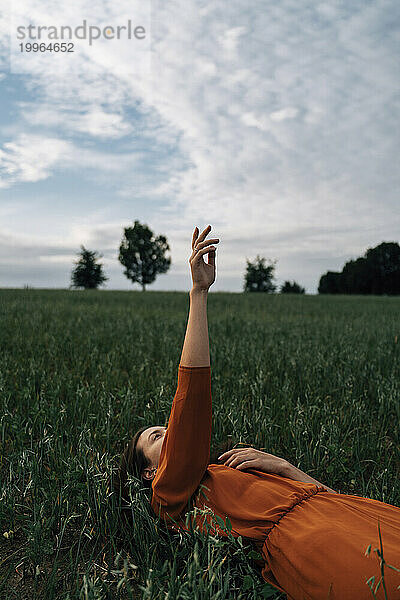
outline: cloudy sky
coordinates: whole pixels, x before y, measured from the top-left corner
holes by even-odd
[[[81,245],[102,252],[109,289],[141,289],[126,280],[116,257],[123,230],[137,219],[159,234],[166,234],[171,248],[172,267],[147,289],[188,290],[190,283],[188,260],[193,229],[210,224],[221,241],[217,252],[217,279],[213,291],[242,291],[246,260],[260,255],[277,260],[276,280],[295,279],[315,294],[321,273],[335,269],[383,241],[400,241],[399,187],[399,6],[396,0],[309,1],[303,0],[262,1],[180,0],[143,2],[137,6],[133,0],[74,0],[63,6],[53,0],[19,0],[1,22],[0,73],[0,287],[69,287],[72,262]],[[78,27],[83,21],[94,26],[143,25],[146,39],[122,39],[74,40],[75,54],[21,52],[19,45],[30,40],[17,38],[17,26]]]

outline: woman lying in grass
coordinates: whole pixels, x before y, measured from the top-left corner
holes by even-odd
[[[398,561],[400,542],[400,509],[376,500],[339,493],[301,471],[284,459],[251,447],[230,449],[219,457],[220,464],[209,462],[212,422],[211,377],[207,315],[207,293],[215,278],[215,258],[217,239],[205,239],[212,226],[208,226],[200,235],[196,226],[193,235],[190,263],[193,286],[190,292],[190,312],[178,372],[178,382],[167,427],[155,426],[141,428],[129,443],[122,457],[119,475],[119,491],[123,500],[129,503],[127,480],[132,475],[140,479],[151,490],[151,507],[155,516],[163,519],[168,528],[187,530],[185,514],[192,507],[209,508],[229,524],[233,535],[251,539],[263,556],[262,575],[265,580],[287,595],[288,599],[302,599],[360,600],[370,598],[371,593],[366,581],[374,574],[377,582],[381,574],[378,560],[372,563],[365,554],[366,547],[374,540],[379,548],[378,518],[383,541],[385,561],[389,566]],[[400,598],[400,574],[395,568],[386,568],[384,582],[389,598]],[[224,536],[226,531],[207,518],[196,516],[191,523],[202,530]],[[208,253],[208,262],[203,261]]]

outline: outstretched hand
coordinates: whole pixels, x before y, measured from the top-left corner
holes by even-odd
[[[198,227],[195,228],[192,239],[192,253],[189,259],[191,269],[193,288],[207,291],[215,280],[215,255],[216,247],[211,244],[220,242],[218,238],[216,238],[205,240],[205,238],[212,228],[209,224],[199,236],[199,232]],[[208,254],[208,263],[204,262],[203,255]]]

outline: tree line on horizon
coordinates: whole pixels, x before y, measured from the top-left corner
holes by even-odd
[[[364,256],[346,263],[341,272],[329,271],[320,278],[318,289],[319,294],[359,294],[396,295],[400,294],[400,245],[394,242],[383,242],[376,247],[368,249]],[[142,291],[146,291],[146,286],[154,282],[158,274],[165,273],[169,270],[172,258],[164,256],[170,249],[167,239],[164,235],[155,236],[148,226],[135,219],[134,226],[125,228],[119,249],[118,260],[124,268],[124,275],[133,282],[142,286]],[[96,251],[90,251],[82,245],[78,260],[74,262],[74,267],[71,274],[71,288],[96,289],[108,280],[103,271],[103,266],[98,260],[103,257]],[[276,293],[275,272],[276,262],[257,255],[254,262],[247,260],[243,292],[253,292]],[[305,288],[295,281],[284,281],[279,290],[280,294],[305,294]]]
[[[346,262],[341,272],[329,271],[320,278],[318,290],[319,294],[351,294],[400,295],[400,247],[398,243],[392,242],[383,242],[374,248],[369,248],[362,257]]]

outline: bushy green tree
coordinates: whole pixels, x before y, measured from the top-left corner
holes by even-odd
[[[245,276],[244,291],[247,292],[257,292],[274,293],[276,289],[276,286],[274,282],[274,274],[276,261],[268,260],[269,264],[267,266],[265,263],[267,259],[258,255],[253,263],[247,259],[247,264]]]
[[[332,294],[351,294],[400,295],[400,245],[395,242],[383,242],[374,248],[369,248],[363,256],[347,262],[341,272],[328,272],[320,278],[318,292]]]
[[[285,293],[285,294],[289,293],[296,294],[304,294],[305,292],[305,288],[301,287],[296,281],[291,282],[289,281],[285,281],[283,285],[281,286],[280,293]]]
[[[75,266],[72,271],[71,276],[71,287],[89,289],[96,289],[108,279],[103,272],[103,265],[97,262],[101,256],[95,251],[89,251],[81,244],[81,251],[77,254],[81,257],[76,261],[74,261]]]
[[[344,266],[340,275],[340,283],[339,285],[340,293],[351,294],[366,294],[371,293],[372,275],[371,269],[365,257],[361,257],[357,259],[348,261]]]
[[[119,260],[125,268],[124,273],[130,281],[139,283],[142,287],[142,291],[145,291],[145,286],[152,283],[158,274],[167,272],[171,263],[171,257],[165,257],[165,252],[170,250],[166,237],[162,235],[154,238],[154,234],[147,225],[143,225],[136,219],[133,227],[124,228],[124,232],[119,251]]]
[[[371,276],[371,294],[400,295],[400,244],[393,242],[384,242],[374,248],[368,249],[365,255],[366,260],[368,263]]]
[[[336,294],[341,293],[341,273],[339,272],[328,271],[327,273],[321,276],[319,283],[318,289],[318,293],[323,294]]]

